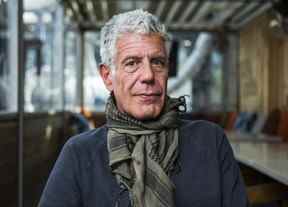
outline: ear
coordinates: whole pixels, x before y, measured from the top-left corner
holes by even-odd
[[[100,64],[100,68],[99,69],[101,77],[106,87],[110,92],[113,91],[112,76],[112,72],[110,68],[108,68],[110,67],[104,64]]]

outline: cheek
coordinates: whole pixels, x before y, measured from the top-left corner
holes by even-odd
[[[157,80],[158,83],[163,90],[166,90],[167,85],[167,81],[168,77],[167,75],[162,75],[164,76],[160,76]]]
[[[131,74],[125,75],[127,74],[120,74],[122,75],[118,75],[114,82],[114,89],[119,93],[125,93],[127,96],[129,92],[132,89],[136,82],[135,76],[134,78]]]

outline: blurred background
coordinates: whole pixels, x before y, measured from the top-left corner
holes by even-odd
[[[158,16],[166,25],[171,38],[169,59],[170,65],[168,88],[169,95],[175,97],[186,95],[187,111],[182,118],[193,120],[200,119],[215,122],[225,129],[244,177],[250,201],[255,206],[288,206],[288,91],[288,6],[286,0],[158,0],[13,0],[0,0],[0,206],[10,207],[23,206],[27,207],[36,206],[50,171],[64,143],[73,135],[105,124],[105,104],[109,94],[102,82],[97,69],[100,62],[100,29],[107,20],[115,14],[141,8]]]

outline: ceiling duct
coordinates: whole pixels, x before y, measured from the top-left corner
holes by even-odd
[[[71,22],[76,21],[80,28],[84,30],[99,30],[104,23],[115,14],[141,8],[149,11],[159,17],[160,20],[166,24],[169,31],[181,31],[185,32],[190,31],[219,31],[223,30],[228,31],[234,31],[239,29],[258,15],[271,8],[273,0],[216,0],[193,0],[189,1],[183,0],[160,0],[158,1],[150,0],[72,0],[56,0],[59,2],[65,7],[66,15],[70,18]],[[44,1],[48,2],[53,0],[36,0],[40,2]],[[33,0],[25,0],[29,2]]]

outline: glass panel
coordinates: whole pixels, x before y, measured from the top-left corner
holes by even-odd
[[[62,45],[56,45],[56,27],[57,17],[55,14],[56,7],[49,8],[25,11],[24,16],[25,30],[25,73],[25,112],[35,112],[57,110],[62,110],[62,92],[61,88],[62,84],[61,76],[61,72],[55,64],[59,54],[56,52]]]
[[[8,61],[7,63],[8,57],[8,37],[7,32],[8,34],[7,23],[7,19],[8,21],[7,14],[7,9],[6,5],[8,5],[4,2],[0,1],[0,111],[8,110],[7,109],[7,87],[4,85],[7,85],[7,81],[4,80],[7,79],[8,71]]]
[[[8,13],[8,1],[0,1],[0,113],[7,112],[15,112],[17,108],[17,77],[15,73],[16,67],[13,71],[13,67],[9,64],[11,64],[12,58],[10,59],[9,53],[13,54],[13,42],[11,41],[11,37],[12,29],[16,23],[12,22],[12,18],[10,13]],[[11,24],[8,23],[10,20]],[[11,90],[13,92],[11,95]]]
[[[229,35],[224,35],[220,36],[215,33],[206,34],[200,33],[192,33],[191,35],[187,35],[187,37],[183,38],[176,36],[177,48],[172,49],[177,49],[178,53],[174,57],[170,55],[170,61],[177,63],[176,70],[176,74],[168,79],[168,87],[169,95],[173,97],[178,97],[186,94],[187,108],[188,111],[204,111],[206,112],[221,111],[228,109],[235,109],[235,105],[229,106],[234,103],[230,101],[231,99],[236,100],[236,93],[229,93],[224,95],[225,88],[237,88],[227,84],[237,84],[236,81],[232,82],[228,82],[224,73],[229,73],[229,79],[236,79],[236,77],[231,77],[232,73],[228,70],[235,70],[235,63],[229,58],[225,58],[229,52],[230,49],[235,49],[230,46],[231,43],[228,39]],[[233,97],[225,97],[228,95]]]
[[[192,81],[193,81],[193,85],[192,90],[193,98],[192,107],[193,111],[218,111],[222,109],[222,69],[223,71],[222,64],[222,58],[223,54],[218,51],[215,47],[208,56],[203,65],[201,69],[195,76]]]
[[[109,94],[108,90],[106,89],[98,71],[98,65],[100,62],[100,50],[99,52],[100,44],[100,33],[94,33],[90,32],[85,35],[85,60],[84,83],[84,104],[85,108],[92,111],[103,112],[105,108],[105,104]]]
[[[0,133],[1,131],[0,147],[0,206],[15,207],[17,203],[17,150],[17,120],[16,116],[6,112],[16,112],[17,100],[15,99],[17,96],[17,77],[15,74],[16,68],[11,67],[10,55],[13,51],[12,44],[12,39],[17,42],[17,36],[13,35],[12,29],[17,25],[17,20],[11,16],[15,16],[11,12],[16,12],[14,8],[12,9],[11,5],[8,5],[8,1],[0,0]]]
[[[77,108],[76,95],[76,91],[77,71],[77,65],[78,67],[77,60],[77,37],[76,32],[71,31],[67,31],[66,33],[65,40],[65,110],[70,110],[75,111]]]
[[[63,68],[59,71],[61,58],[59,52],[63,49],[63,45],[59,44],[57,38],[60,28],[58,27],[59,17],[57,12],[59,7],[58,5],[47,5],[41,6],[41,2],[35,0],[33,1],[27,1],[23,16],[25,32],[24,56],[25,60],[25,82],[24,80],[25,107],[23,137],[24,144],[23,149],[23,205],[25,207],[37,206],[40,196],[46,182],[57,153],[58,153],[59,142],[60,138],[58,136],[62,133],[61,128],[63,121],[61,114],[51,112],[62,110],[62,85],[61,72]]]

